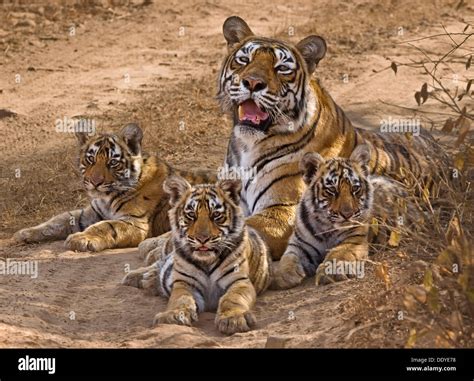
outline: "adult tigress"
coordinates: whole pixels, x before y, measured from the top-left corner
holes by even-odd
[[[243,19],[234,16],[227,19],[223,26],[223,32],[228,44],[229,53],[222,66],[219,78],[218,98],[224,111],[232,113],[234,124],[227,151],[226,164],[230,167],[253,169],[254,178],[244,179],[241,197],[247,224],[259,232],[269,246],[274,260],[279,259],[285,250],[294,225],[296,206],[305,188],[299,163],[306,152],[316,152],[326,158],[349,157],[356,146],[367,143],[372,153],[370,164],[371,172],[388,175],[399,180],[408,180],[402,167],[411,171],[414,178],[428,177],[439,168],[435,163],[435,153],[441,151],[432,137],[424,131],[419,136],[371,132],[355,128],[338,105],[312,75],[317,65],[326,54],[326,43],[320,36],[308,36],[295,45],[277,39],[256,37]]]

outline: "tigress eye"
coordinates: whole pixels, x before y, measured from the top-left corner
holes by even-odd
[[[290,72],[291,70],[291,68],[285,65],[278,65],[275,69],[279,72],[283,73],[286,72]]]
[[[352,186],[352,190],[354,193],[358,193],[361,189],[360,185],[354,185]]]
[[[335,196],[336,194],[336,189],[332,188],[325,188],[326,193],[331,194],[329,195]]]
[[[109,161],[109,166],[114,167],[118,165],[119,164],[119,160],[115,159],[113,159]]]
[[[241,57],[236,57],[235,60],[238,64],[243,65],[247,64],[248,62],[249,64],[249,58],[245,56],[239,56]]]
[[[86,155],[86,162],[89,164],[93,164],[94,162],[94,156],[92,155]]]

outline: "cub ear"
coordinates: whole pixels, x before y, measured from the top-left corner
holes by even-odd
[[[318,153],[310,153],[305,154],[302,159],[300,163],[300,168],[303,172],[303,179],[308,186],[316,174],[318,169],[326,160]]]
[[[231,16],[224,21],[223,28],[223,33],[228,45],[229,51],[236,44],[240,42],[244,39],[250,36],[254,35],[247,23],[241,18],[237,16]]]
[[[79,144],[79,146],[83,146],[88,140],[90,136],[89,135],[88,133],[84,132],[75,132],[75,136]]]
[[[143,133],[141,129],[138,125],[134,123],[130,123],[123,127],[121,134],[122,137],[129,148],[133,155],[137,156],[141,154],[141,145],[143,137]]]
[[[350,160],[351,160],[359,164],[362,168],[366,176],[370,173],[369,169],[369,164],[371,159],[371,155],[372,151],[369,145],[365,144],[361,144],[363,145],[359,145],[355,148],[350,156]]]
[[[229,195],[232,200],[232,201],[238,205],[240,201],[240,194],[242,187],[242,185],[241,180],[220,180],[217,185],[227,194]]]
[[[327,46],[325,41],[321,36],[312,35],[305,38],[299,42],[296,46],[298,50],[302,55],[306,63],[310,75],[314,72],[316,67],[319,62],[325,55],[327,50]]]
[[[175,175],[171,175],[173,176],[168,177],[163,184],[163,188],[166,193],[170,196],[170,203],[172,206],[176,204],[187,191],[191,189],[191,185],[182,177]]]

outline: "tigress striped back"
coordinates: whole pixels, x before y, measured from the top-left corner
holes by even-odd
[[[191,187],[184,179],[174,176],[165,182],[165,188],[171,196],[172,208],[169,213],[171,228],[171,238],[158,248],[162,253],[156,265],[158,269],[159,293],[169,298],[175,282],[184,282],[191,287],[199,312],[206,310],[215,311],[222,295],[236,282],[243,279],[250,279],[258,295],[269,286],[271,272],[269,252],[264,242],[253,229],[246,228],[244,218],[238,203],[240,188],[240,181],[223,180],[214,185],[203,184]]]

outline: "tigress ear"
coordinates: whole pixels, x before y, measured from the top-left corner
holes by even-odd
[[[82,146],[86,143],[89,138],[89,134],[85,132],[80,132],[76,131],[75,134],[75,136],[80,146]]]
[[[254,35],[247,23],[241,18],[237,16],[231,16],[224,21],[223,28],[223,33],[228,45],[229,50],[236,44],[248,37]]]
[[[371,158],[371,150],[370,146],[366,144],[361,144],[363,145],[358,145],[353,151],[349,159],[359,164],[362,168],[366,176],[367,175],[369,174],[369,165]]]
[[[127,124],[122,130],[121,135],[125,142],[131,151],[133,155],[137,156],[141,154],[141,145],[143,137],[143,133],[141,129],[138,125],[134,123]]]
[[[218,182],[218,186],[226,193],[227,193],[234,202],[234,203],[239,204],[240,200],[240,194],[242,187],[242,185],[241,180],[221,180]]]
[[[312,74],[320,60],[325,56],[327,50],[327,46],[325,41],[321,36],[312,35],[305,38],[299,42],[296,46],[298,50],[302,55],[306,63],[309,73]]]
[[[318,153],[310,153],[305,154],[302,159],[300,163],[300,168],[303,173],[303,179],[305,183],[309,185],[316,174],[318,169],[326,160]]]
[[[173,176],[168,177],[163,184],[163,188],[166,193],[170,196],[170,203],[172,206],[178,202],[185,192],[186,193],[192,187],[183,177],[175,175],[171,175]]]

